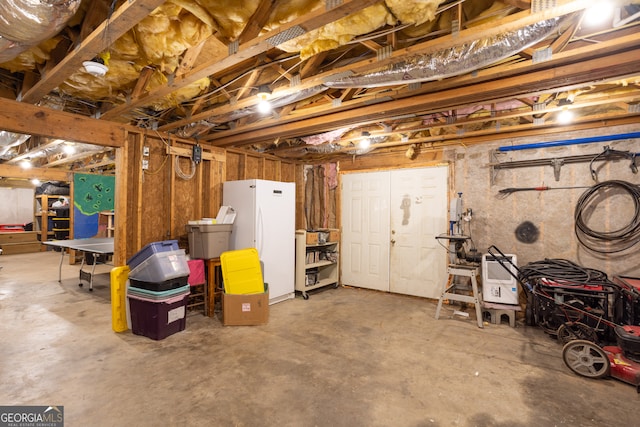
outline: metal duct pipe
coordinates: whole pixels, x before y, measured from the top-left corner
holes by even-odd
[[[0,63],[10,61],[23,52],[45,40],[55,36],[74,15],[81,4],[81,0],[2,0],[0,4]]]
[[[19,134],[7,131],[0,130],[0,158],[4,158],[4,157],[12,148],[20,145],[30,138],[31,135]]]
[[[503,146],[498,148],[499,152],[516,151],[530,149],[545,148],[563,146],[582,144],[629,139],[636,138],[640,138],[640,132],[631,132],[633,133],[628,133],[613,135],[589,137],[566,140],[533,143],[514,146]]]
[[[416,55],[391,65],[384,69],[371,73],[342,77],[333,76],[327,78],[324,84],[329,87],[336,88],[367,87],[380,87],[392,85],[414,83],[437,80],[470,72],[492,64],[509,57],[543,40],[560,28],[566,20],[562,18],[552,18],[503,34],[476,40],[429,54]]]

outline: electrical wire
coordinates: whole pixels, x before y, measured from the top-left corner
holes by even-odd
[[[176,174],[177,175],[184,180],[189,180],[193,178],[196,172],[196,164],[192,159],[188,159],[191,161],[191,169],[189,174],[184,173],[180,167],[179,162],[180,156],[176,155],[174,159],[174,163]]]
[[[640,186],[623,181],[613,180],[603,182],[595,185],[583,193],[576,205],[574,214],[575,224],[575,232],[579,242],[588,249],[596,253],[607,254],[619,253],[629,249],[640,242]],[[633,215],[629,223],[615,230],[609,231],[597,231],[589,227],[587,223],[597,204],[610,194],[618,194],[624,192],[631,196],[634,206]]]

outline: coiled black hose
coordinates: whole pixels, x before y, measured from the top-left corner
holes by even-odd
[[[597,270],[581,266],[569,260],[563,259],[547,259],[529,263],[520,268],[519,280],[523,283],[538,283],[542,279],[550,280],[564,286],[578,286],[589,285],[594,286],[613,285],[604,272]]]
[[[598,253],[609,254],[625,251],[640,242],[640,186],[623,181],[613,180],[603,182],[595,185],[583,193],[577,203],[574,214],[576,236],[581,244],[590,250]],[[608,231],[597,231],[592,229],[586,224],[595,205],[615,190],[628,193],[632,198],[634,205],[634,215],[628,224],[616,230]]]

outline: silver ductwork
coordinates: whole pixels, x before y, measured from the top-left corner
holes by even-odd
[[[12,157],[7,153],[10,153],[11,149],[20,145],[27,141],[30,137],[30,135],[20,134],[2,130],[0,130],[0,159],[4,159]]]
[[[470,72],[495,63],[511,56],[543,40],[560,28],[563,18],[554,18],[530,25],[520,29],[462,44],[433,53],[413,56],[372,73],[339,77],[333,80],[329,77],[324,84],[329,87],[336,88],[367,87],[379,87],[393,85],[415,83],[437,80]]]
[[[0,5],[0,63],[10,61],[33,46],[56,35],[76,13],[82,0],[1,0]]]

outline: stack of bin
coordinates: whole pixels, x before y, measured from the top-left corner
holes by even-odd
[[[127,263],[131,270],[129,274],[129,286],[127,290],[127,296],[130,309],[132,330],[134,334],[148,337],[156,340],[160,340],[185,329],[186,323],[186,308],[190,289],[187,280],[190,272],[184,250],[178,248],[177,240],[150,243],[129,259]]]

